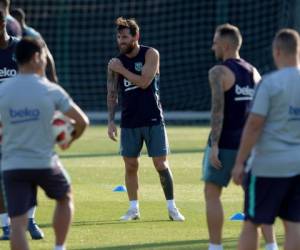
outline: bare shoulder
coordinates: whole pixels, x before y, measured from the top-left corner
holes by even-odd
[[[218,65],[214,66],[209,70],[208,75],[209,73],[209,78],[212,79],[225,79],[231,74],[230,70],[226,67],[222,65]]]
[[[146,55],[147,56],[153,57],[156,58],[154,57],[158,58],[159,57],[159,53],[157,49],[151,47],[147,50]]]

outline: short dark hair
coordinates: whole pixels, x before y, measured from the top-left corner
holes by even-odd
[[[27,63],[31,60],[33,56],[36,52],[41,53],[43,49],[45,46],[45,44],[43,40],[39,38],[28,37],[24,37],[26,38],[23,38],[17,43],[15,52],[17,63],[21,65]]]
[[[10,4],[10,0],[0,0],[0,4],[4,4],[3,5],[5,8],[9,8]]]
[[[131,35],[134,36],[138,33],[139,33],[139,27],[135,19],[133,18],[131,18],[127,19],[122,17],[118,17],[115,22],[116,26],[117,26],[117,30],[118,32],[124,29],[129,29]]]
[[[20,20],[25,21],[25,11],[24,13],[23,9],[20,8],[16,8],[12,10],[11,9],[10,13],[12,16]]]
[[[278,48],[288,55],[295,55],[299,53],[300,45],[300,39],[299,34],[296,30],[292,29],[284,28],[286,29],[282,29],[277,32],[272,45]]]
[[[240,49],[240,48],[242,44],[242,36],[238,27],[235,26],[228,23],[227,23],[225,24],[224,24],[217,26],[216,31],[222,38],[229,38],[232,44],[236,49]]]

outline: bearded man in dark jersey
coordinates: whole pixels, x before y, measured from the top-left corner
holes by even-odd
[[[184,217],[177,208],[174,200],[173,181],[172,174],[168,163],[167,156],[169,152],[169,146],[163,117],[163,113],[159,97],[159,53],[156,49],[144,46],[139,44],[139,27],[134,19],[127,19],[120,17],[116,20],[117,34],[117,40],[120,53],[117,58],[112,58],[108,64],[108,72],[107,81],[108,93],[107,97],[108,111],[108,136],[115,141],[117,137],[117,128],[114,121],[116,108],[118,101],[118,90],[119,88],[122,96],[121,111],[121,139],[120,152],[123,157],[125,165],[125,181],[130,202],[130,207],[125,215],[119,218],[125,221],[139,219],[140,217],[138,198],[138,177],[139,157],[144,141],[147,147],[148,154],[152,159],[155,167],[158,172],[167,203],[169,218],[176,221],[185,221]]]

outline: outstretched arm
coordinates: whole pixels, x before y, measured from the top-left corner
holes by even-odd
[[[217,168],[221,168],[222,166],[220,161],[218,157],[219,150],[218,145],[220,138],[223,125],[224,111],[224,99],[223,80],[225,75],[225,71],[223,66],[214,66],[209,72],[209,81],[211,89],[211,129],[210,140],[212,149],[212,153],[210,159],[212,165]]]
[[[143,66],[142,70],[141,75],[135,74],[126,69],[122,64],[119,59],[115,58],[112,58],[108,65],[109,69],[122,75],[129,81],[135,85],[143,89],[146,89],[151,83],[157,73],[158,73],[159,69],[159,53],[156,49],[150,48],[147,52],[145,56],[145,63]]]
[[[116,108],[118,104],[118,74],[114,72],[108,68],[107,73],[107,98],[108,118],[108,134],[109,138],[115,141],[116,141],[117,133],[117,129],[114,122],[115,116]]]

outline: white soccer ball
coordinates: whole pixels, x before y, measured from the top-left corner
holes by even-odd
[[[53,117],[52,125],[53,135],[57,144],[62,148],[63,148],[69,144],[73,137],[73,134],[75,130],[73,125],[71,119],[70,119],[62,114],[58,113],[60,114],[55,114],[54,119]]]

